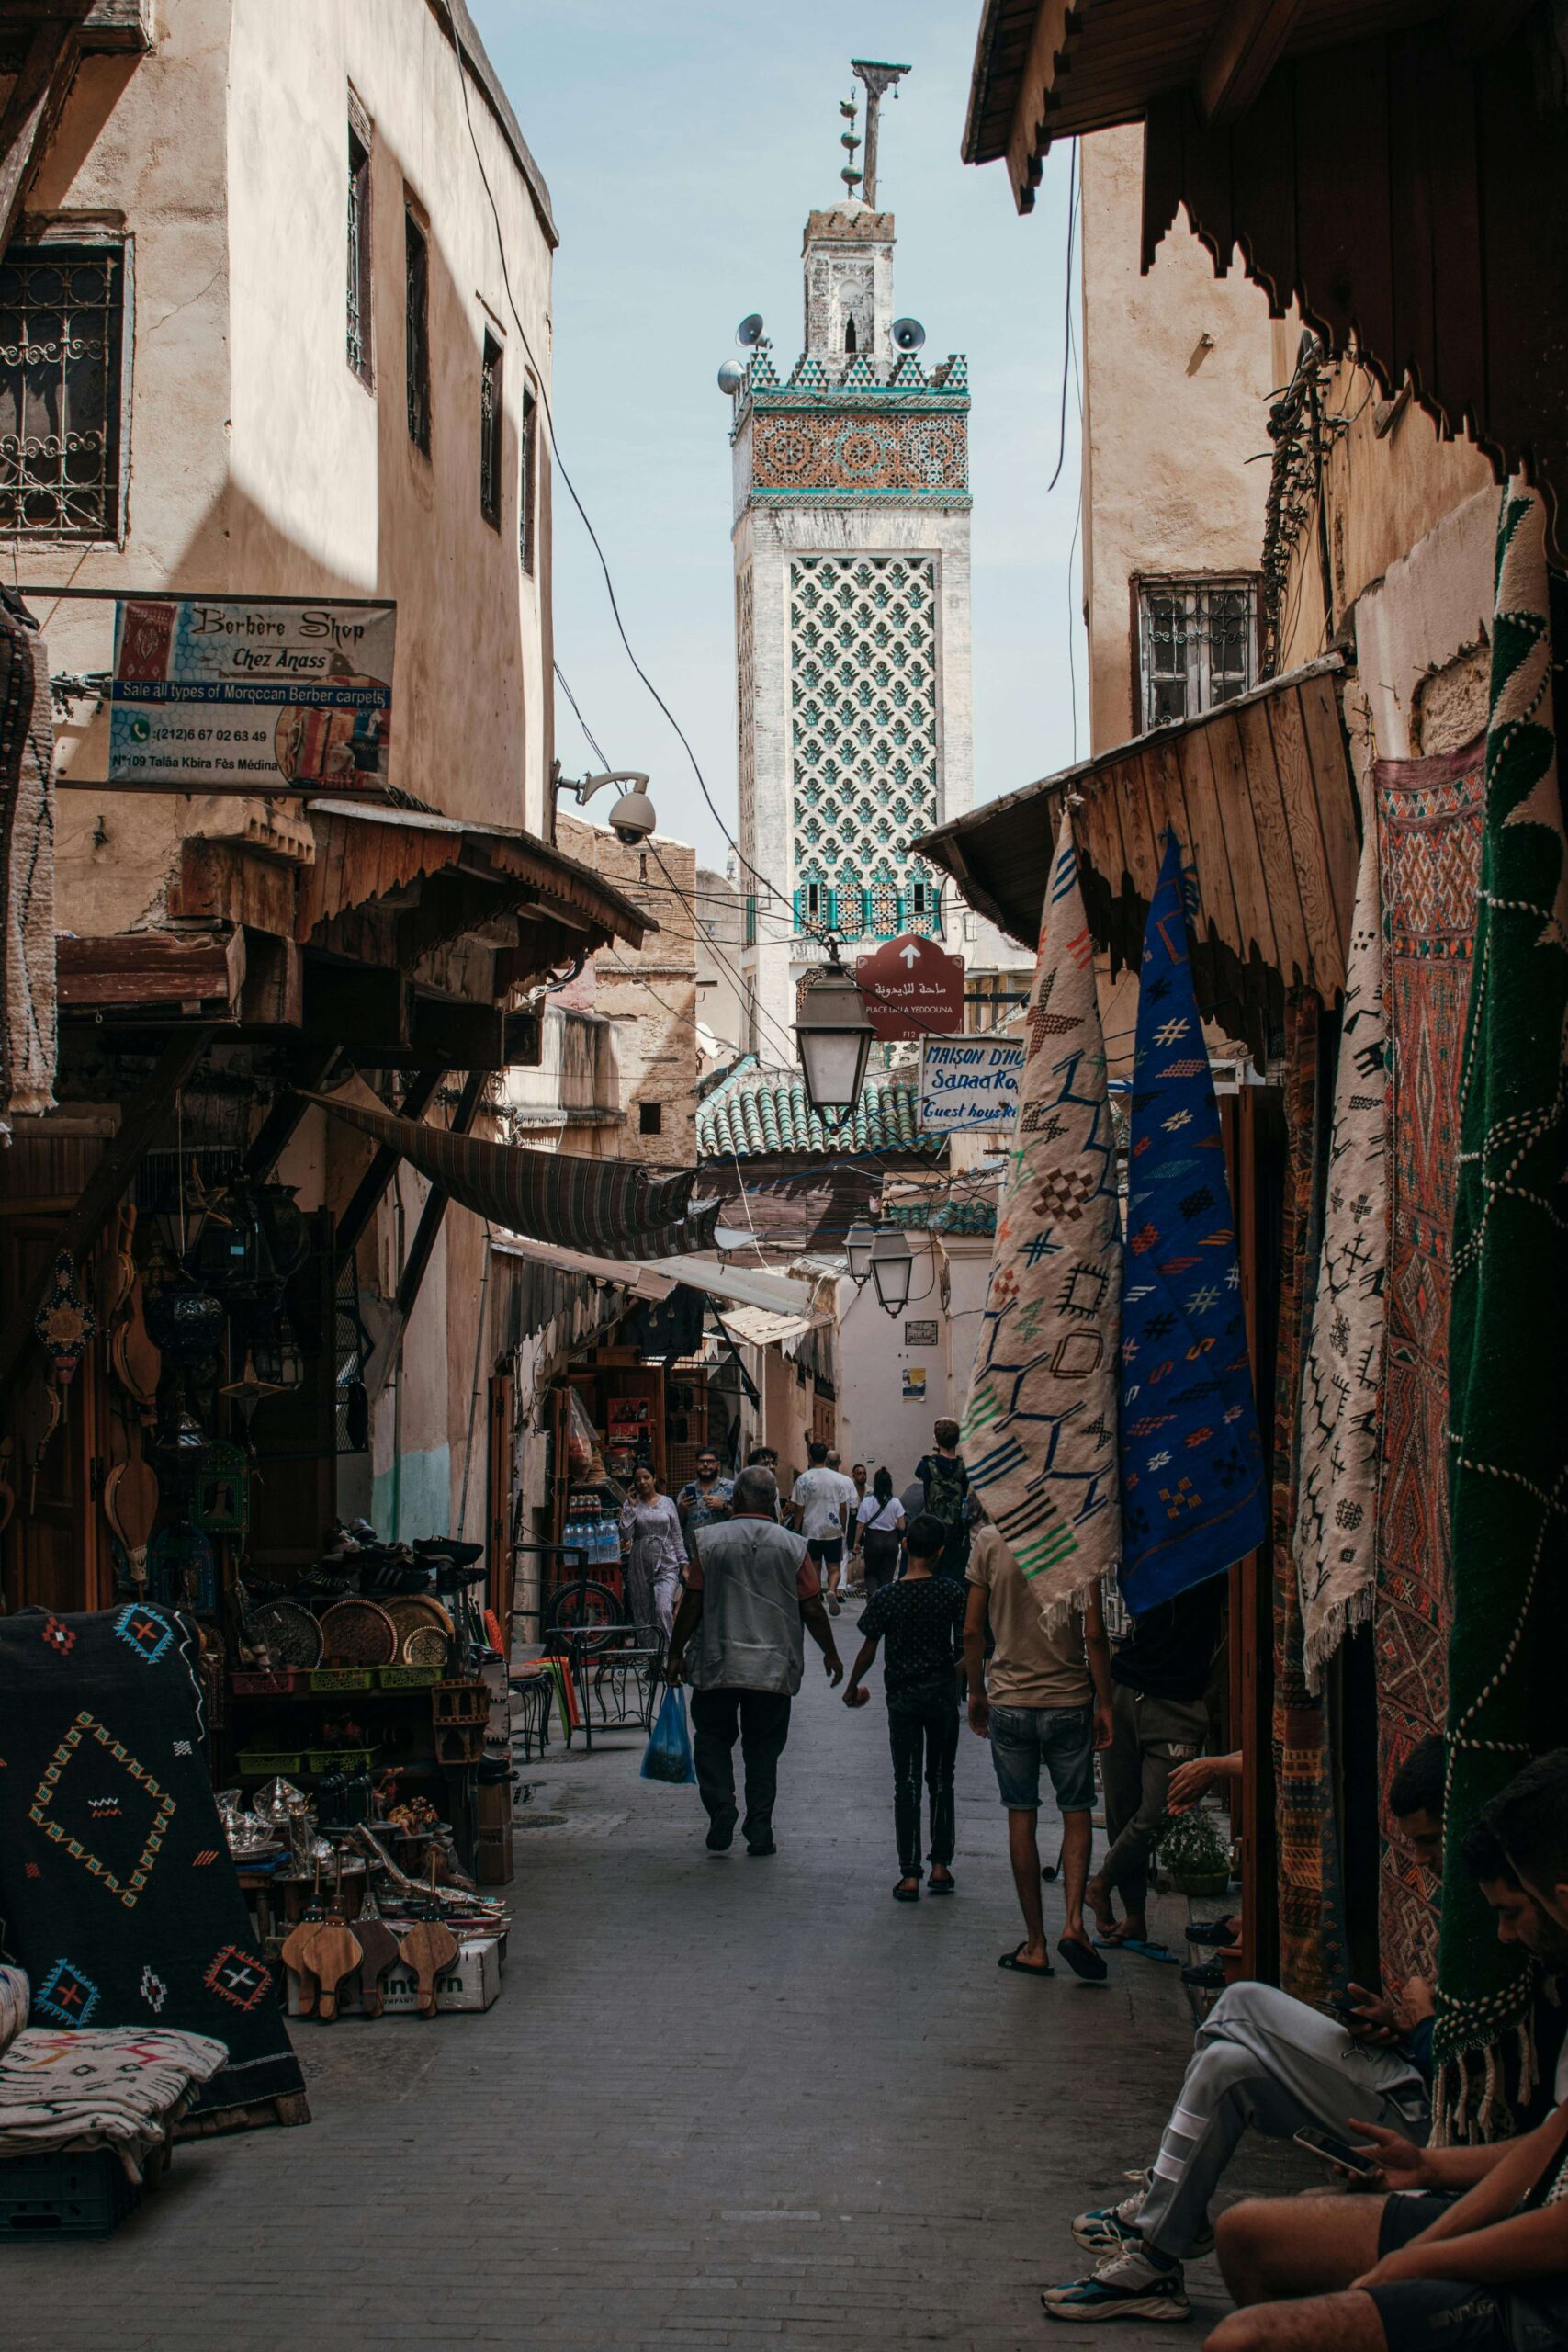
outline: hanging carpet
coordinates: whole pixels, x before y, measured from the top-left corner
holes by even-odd
[[[1315,994],[1292,989],[1286,998],[1284,1096],[1286,1139],[1275,1380],[1272,1507],[1274,1572],[1274,1660],[1271,1728],[1276,1804],[1280,1984],[1303,2001],[1325,2001],[1344,1989],[1348,1980],[1334,1772],[1326,1708],[1307,1685],[1300,1588],[1292,1563],[1291,1540],[1297,1516],[1303,1363],[1317,1255],[1315,1182],[1320,1008]]]
[[[1213,1086],[1188,956],[1179,843],[1168,831],[1159,880],[1150,907],[1141,967],[1129,1138],[1126,1274],[1122,1306],[1121,1408],[1123,1556],[1120,1580],[1127,1607],[1135,1614],[1224,1569],[1261,1544],[1268,1529],[1268,1495],[1241,1293],[1234,1220]]]
[[[1026,1021],[1026,1055],[976,1365],[962,1429],[970,1484],[1028,1577],[1043,1616],[1056,1619],[1116,1565],[1119,1547],[1116,1436],[1118,1317],[1122,1253],[1114,1151],[1091,940],[1084,910],[1069,819],[1063,818]]]
[[[691,1210],[696,1169],[657,1179],[635,1163],[540,1151],[457,1134],[333,1096],[311,1095],[308,1098],[400,1155],[457,1202],[496,1226],[563,1249],[641,1259],[687,1254],[712,1249],[720,1206],[717,1201]]]
[[[1529,2033],[1532,1970],[1525,1951],[1499,1945],[1491,1911],[1462,1863],[1463,1829],[1532,1754],[1562,1742],[1562,1667],[1568,1625],[1568,1415],[1564,1415],[1562,1354],[1568,1320],[1568,855],[1559,784],[1543,504],[1519,477],[1504,491],[1499,522],[1478,914],[1459,1097],[1450,1348],[1450,1503],[1453,1544],[1452,1619],[1449,1657],[1448,1762],[1434,2131],[1450,2138],[1502,2136],[1514,2127],[1498,2086],[1503,2057]]]
[[[55,888],[53,729],[48,651],[39,627],[12,591],[0,587],[0,1139],[11,1114],[39,1114],[53,1108],[58,1014],[54,904]]]
[[[0,1620],[0,1957],[25,1971],[31,1981],[31,2023],[51,2030],[163,2027],[222,2041],[228,2061],[197,2095],[193,2114],[212,2128],[262,2101],[304,2098],[302,2074],[288,2038],[272,1972],[260,1956],[208,1780],[195,1625],[173,1611],[132,1603],[118,1610],[64,1617],[32,1610]]]
[[[1320,1689],[1323,1672],[1348,1631],[1370,1623],[1374,1602],[1388,1250],[1385,1142],[1388,1104],[1376,808],[1369,816],[1358,882],[1344,997],[1315,1300],[1302,1386],[1299,1494],[1292,1546],[1280,1554],[1282,1562],[1292,1555],[1299,1592],[1303,1663],[1308,1692]]]
[[[1447,1463],[1450,1258],[1458,1144],[1458,1089],[1479,876],[1483,744],[1480,741],[1458,752],[1425,760],[1377,762],[1373,773],[1382,881],[1385,1010],[1388,1028],[1388,1250],[1385,1353],[1373,1631],[1378,1716],[1381,1855],[1379,1897],[1380,1956],[1385,1983],[1435,1973],[1436,1893],[1430,1877],[1388,1833],[1387,1786],[1413,1747],[1445,1724],[1450,1582]]]

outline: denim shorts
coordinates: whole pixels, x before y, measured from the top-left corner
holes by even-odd
[[[1044,1762],[1058,1807],[1062,1811],[1088,1811],[1093,1807],[1095,1790],[1092,1707],[1089,1706],[1057,1710],[1015,1708],[993,1704],[989,1712],[990,1745],[1002,1804],[1010,1810],[1038,1810],[1041,1762]]]

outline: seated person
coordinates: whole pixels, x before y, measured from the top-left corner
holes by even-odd
[[[1117,2204],[1078,2215],[1073,2235],[1087,2250],[1104,2257],[1092,2277],[1046,2289],[1042,2300],[1049,2317],[1066,2321],[1185,2318],[1190,2314],[1181,2267],[1184,2256],[1201,2257],[1213,2245],[1208,2207],[1233,2153],[1248,2125],[1284,2139],[1309,2123],[1347,2138],[1352,2118],[1371,2108],[1381,2124],[1426,2136],[1429,2117],[1429,2048],[1434,2002],[1431,1985],[1413,1977],[1392,2001],[1351,1988],[1357,2006],[1344,2025],[1275,1988],[1249,1981],[1231,1985],[1208,2013],[1146,2186]],[[1434,1736],[1414,1750],[1391,1783],[1389,1803],[1396,1832],[1420,1862],[1435,1867],[1440,1856],[1444,1760],[1442,1741]]]
[[[1336,2352],[1517,2352],[1568,2342],[1568,2065],[1558,2055],[1557,2106],[1545,2120],[1517,2137],[1482,2145],[1423,2150],[1395,2132],[1361,2125],[1361,2153],[1375,2159],[1382,2196],[1255,2201],[1236,2206],[1221,2218],[1218,2250],[1228,2287],[1245,2307],[1222,2323],[1207,2341],[1213,2352],[1279,2352],[1310,2345]],[[1477,1817],[1464,1841],[1464,1857],[1496,1915],[1499,1939],[1525,1945],[1549,1970],[1568,1967],[1568,1936],[1521,1884],[1495,1832],[1501,1799]]]

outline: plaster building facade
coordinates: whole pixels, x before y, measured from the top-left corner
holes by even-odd
[[[919,833],[969,807],[973,793],[967,370],[961,356],[926,366],[894,333],[894,218],[852,196],[808,216],[804,241],[805,348],[783,380],[766,338],[757,344],[733,397],[734,522],[740,876],[745,899],[745,1046],[771,1064],[793,1062],[797,990],[820,957],[829,931],[852,946],[909,933],[942,935],[946,916],[939,876],[911,848]],[[996,969],[1018,959],[983,927],[973,939],[948,938],[974,962]]]

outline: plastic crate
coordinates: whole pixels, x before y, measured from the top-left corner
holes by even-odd
[[[231,1688],[235,1695],[251,1697],[292,1695],[305,1687],[307,1677],[300,1669],[281,1669],[271,1671],[250,1670],[234,1672],[231,1678]]]
[[[110,2235],[141,2201],[143,2187],[128,2177],[116,2152],[102,2149],[76,2153],[56,2152],[0,2160],[0,2235],[99,2237]]]
[[[312,1692],[341,1692],[367,1690],[372,1688],[376,1669],[369,1668],[318,1668],[308,1670],[308,1686]]]
[[[304,1761],[306,1770],[313,1775],[339,1772],[351,1774],[369,1770],[378,1751],[369,1747],[315,1748],[305,1751]]]
[[[299,1773],[302,1766],[300,1751],[268,1751],[248,1750],[240,1752],[236,1759],[237,1769],[243,1778],[260,1778],[290,1777]]]
[[[374,1669],[379,1688],[389,1690],[428,1690],[441,1681],[444,1669],[437,1666],[418,1666],[396,1665]]]

